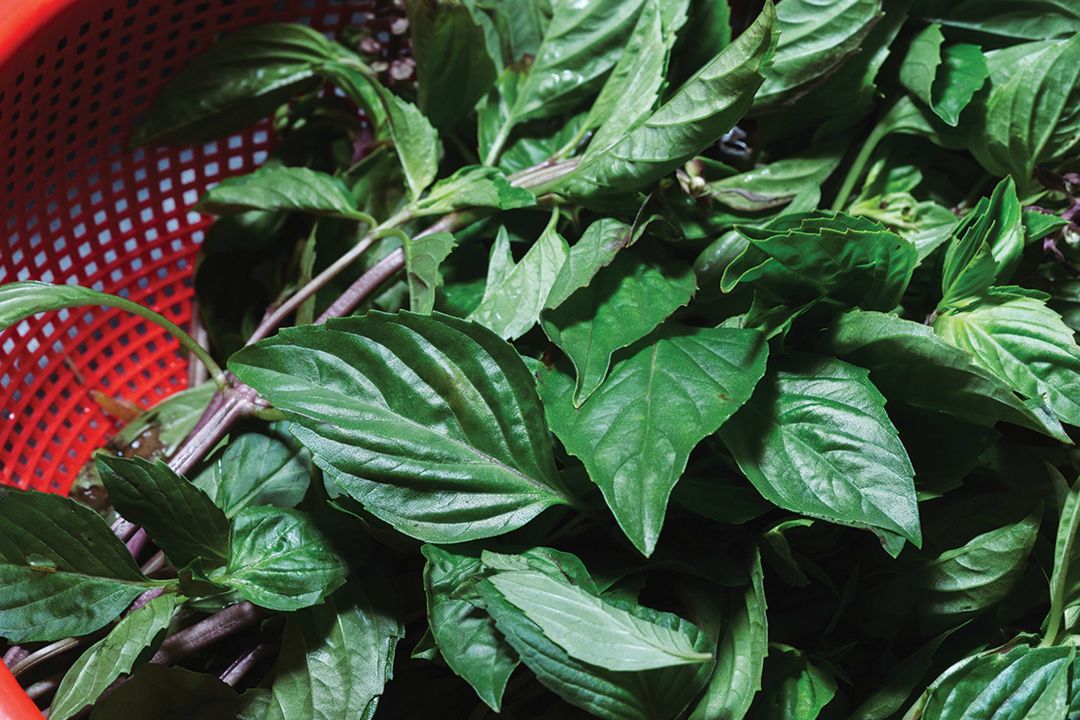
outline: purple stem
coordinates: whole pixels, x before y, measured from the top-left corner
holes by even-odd
[[[140,609],[156,598],[162,595],[164,591],[164,588],[153,588],[146,591],[136,598],[127,611],[128,614],[132,613]]]
[[[118,517],[111,526],[113,533],[123,542],[127,542],[139,529],[137,526],[121,517]]]
[[[126,545],[129,552],[136,560],[146,547],[150,541],[149,537],[145,530],[141,528],[127,541]]]
[[[267,615],[266,611],[245,601],[228,607],[203,620],[168,637],[151,660],[152,663],[172,665],[196,652],[238,632],[260,621]]]
[[[236,659],[220,676],[221,681],[233,687],[262,660],[270,655],[273,649],[270,644],[263,643],[256,646]]]

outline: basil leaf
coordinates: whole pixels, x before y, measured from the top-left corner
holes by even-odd
[[[1080,33],[1067,40],[1031,43],[998,50],[987,54],[990,73],[989,95],[980,108],[970,145],[971,152],[990,173],[997,175],[1011,174],[1023,185],[1029,180],[1036,165],[1073,158],[1080,149],[1080,117],[1075,110],[1080,85]]]
[[[466,3],[461,0],[407,0],[405,4],[411,36],[411,46],[416,63],[417,83],[417,105],[439,130],[449,130],[467,115],[495,79],[495,67],[485,48],[483,30],[474,19]]]
[[[453,235],[447,232],[438,232],[407,239],[404,245],[407,283],[409,287],[410,310],[422,314],[430,314],[434,306],[437,286],[442,282],[439,267],[454,248],[456,243]]]
[[[1080,481],[1068,489],[1058,522],[1055,546],[1053,571],[1050,582],[1050,613],[1048,622],[1047,637],[1051,642],[1056,641],[1065,610],[1080,602],[1080,553],[1076,552],[1077,533],[1080,528]]]
[[[311,477],[312,469],[307,453],[287,435],[248,432],[234,437],[191,483],[206,493],[227,517],[231,518],[246,507],[260,505],[272,505],[280,507],[296,507],[307,492]]]
[[[244,508],[233,518],[231,548],[228,563],[222,572],[211,574],[210,580],[237,591],[240,596],[259,606],[272,610],[291,611],[317,604],[344,583],[346,570],[342,561],[328,541],[306,516],[293,510],[262,506]]]
[[[745,114],[763,79],[762,71],[771,57],[774,40],[773,27],[775,11],[771,2],[767,2],[759,18],[732,43],[695,74],[661,106],[607,147],[589,147],[574,172],[551,189],[561,194],[580,199],[642,189],[664,176],[714,142]]]
[[[1068,701],[1069,672],[1075,653],[1072,647],[1029,648],[1021,645],[1006,651],[991,651],[960,662],[948,670],[928,689],[920,717],[926,720],[956,720],[969,717],[990,717],[999,712],[1015,717],[1034,718],[1065,717]]]
[[[548,296],[569,254],[569,246],[556,229],[557,214],[553,214],[549,223],[540,236],[518,263],[514,264],[510,251],[508,235],[502,227],[492,247],[488,278],[483,298],[467,319],[486,327],[504,339],[516,339],[534,326],[546,304]]]
[[[1007,282],[1018,264],[1025,245],[1025,233],[1020,205],[1012,178],[1007,178],[999,183],[989,198],[982,198],[975,207],[953,230],[945,256],[942,274],[942,300],[938,307],[945,307],[983,293],[996,281]]]
[[[768,624],[760,553],[755,551],[750,571],[750,581],[744,590],[729,591],[724,614],[724,625],[716,653],[717,659],[716,667],[703,696],[690,716],[690,720],[705,720],[711,718],[726,718],[730,720],[742,720],[746,715],[756,694],[760,690],[764,663],[768,650]]]
[[[765,81],[753,102],[754,112],[764,112],[794,101],[820,82],[849,56],[859,51],[863,40],[882,16],[880,0],[842,0],[823,5],[813,0],[785,0],[777,5],[776,22],[780,37],[773,63],[765,72]]]
[[[731,209],[743,212],[756,212],[786,207],[786,212],[802,212],[818,206],[822,185],[840,163],[841,153],[831,147],[819,147],[803,155],[778,160],[742,173],[710,182],[693,192],[710,198]]]
[[[567,702],[602,718],[626,720],[649,720],[653,718],[671,718],[677,716],[706,683],[711,666],[708,662],[630,673],[606,670],[574,659],[546,636],[540,628],[515,607],[505,600],[490,582],[484,581],[476,585],[487,609],[506,640],[542,684]],[[624,609],[638,618],[690,636],[695,651],[709,652],[710,639],[692,624],[673,615],[629,604]]]
[[[939,337],[926,325],[883,313],[855,310],[842,315],[830,331],[826,345],[831,352],[869,370],[873,382],[890,401],[903,401],[916,407],[947,412],[970,422],[983,423],[1002,420],[1038,431],[1064,442],[1068,441],[1063,429],[1050,410],[1038,401],[1022,402],[1007,384],[994,373],[975,363],[969,354],[952,346]]]
[[[900,71],[900,81],[916,97],[951,127],[957,127],[959,116],[988,78],[989,72],[986,60],[979,46],[963,43],[943,47],[945,39],[939,24],[933,23],[914,38]]]
[[[488,207],[506,210],[536,205],[535,196],[528,190],[512,186],[503,173],[495,168],[476,166],[466,166],[433,185],[428,194],[412,205],[415,216],[442,215],[459,209]]]
[[[371,225],[376,224],[370,216],[357,210],[356,204],[345,183],[337,177],[305,168],[267,165],[249,174],[227,178],[206,193],[199,203],[200,210],[221,215],[257,210],[280,210],[299,211],[315,215],[363,221]]]
[[[601,269],[587,286],[578,290],[556,308],[544,313],[542,325],[550,340],[566,353],[575,367],[577,378],[574,396],[574,407],[580,407],[604,381],[614,352],[633,343],[648,334],[680,307],[688,303],[696,289],[694,275],[685,269],[677,274],[652,267],[627,250],[619,254],[608,267]]]
[[[128,615],[113,628],[107,636],[90,647],[80,656],[65,674],[50,705],[50,717],[56,720],[68,720],[93,703],[120,676],[130,673],[134,667],[147,661],[161,643],[172,619],[183,600],[180,596],[169,594],[154,598],[145,606]]]
[[[241,130],[271,114],[275,109],[293,97],[317,89],[316,65],[339,56],[343,50],[316,30],[300,24],[281,23],[260,25],[233,31],[199,55],[170,81],[140,119],[130,140],[132,146],[162,143],[177,144],[216,139],[231,132]]]
[[[1043,402],[1063,421],[1073,425],[1080,425],[1080,350],[1073,339],[1073,333],[1062,321],[1058,314],[1046,306],[1044,294],[1013,287],[991,289],[986,295],[942,314],[934,321],[934,331],[949,343],[969,353],[973,361],[1008,384],[1021,396]]]
[[[759,228],[744,226],[738,230],[751,244],[725,269],[720,288],[728,293],[740,284],[751,283],[773,304],[781,303],[793,307],[830,297],[848,306],[885,310],[892,309],[900,300],[911,279],[917,260],[917,252],[911,243],[875,222],[841,213],[813,213],[785,215]]]
[[[763,691],[757,698],[748,716],[752,720],[784,720],[788,718],[798,718],[802,720],[814,720],[833,699],[837,690],[836,682],[830,674],[810,662],[800,650],[784,645],[772,644],[765,666],[765,677],[763,681]]]
[[[0,595],[0,636],[12,643],[46,641],[93,632],[117,617],[139,595],[158,584],[144,577],[124,545],[94,511],[67,498],[33,492],[13,492],[0,499],[0,584],[5,589]]]
[[[153,463],[137,458],[124,459],[98,454],[97,467],[113,505],[128,520],[143,527],[178,569],[201,559],[211,564],[223,564],[229,557],[229,520],[202,490],[179,476],[161,461]]]
[[[265,720],[365,720],[374,717],[379,700],[391,675],[397,644],[404,635],[404,627],[385,604],[387,585],[380,581],[361,589],[360,581],[350,584],[321,604],[301,611],[288,618]],[[363,580],[370,583],[370,575]]]
[[[712,654],[695,651],[690,637],[674,630],[642,619],[568,583],[560,583],[541,572],[499,572],[487,579],[503,597],[540,627],[545,636],[565,650],[570,656],[596,666],[618,671],[642,671],[675,665],[701,663],[712,659]]]
[[[405,312],[393,316],[374,312],[365,317],[332,322],[325,326],[288,329],[232,356],[229,368],[291,419],[295,436],[312,452],[315,461],[341,489],[402,532],[430,542],[457,542],[504,533],[523,525],[547,507],[567,502],[555,471],[550,441],[532,379],[515,351],[490,332],[474,324],[439,314],[428,317]],[[308,361],[314,354],[321,358],[316,365]]]
[[[622,53],[623,47],[641,9],[643,0],[586,0],[580,3],[573,0],[554,0],[552,17],[531,65],[520,82],[516,94],[485,153],[485,165],[493,165],[514,127],[525,120],[551,117],[572,108],[613,68]]]
[[[552,370],[540,373],[540,390],[551,427],[569,453],[582,459],[592,481],[598,485],[624,533],[645,556],[651,555],[659,536],[671,491],[684,471],[690,452],[702,439],[716,431],[750,396],[764,371],[767,349],[760,334],[747,330],[723,328],[684,328],[671,326],[629,348],[615,364],[606,382],[578,409],[572,403],[573,384],[567,374]]]
[[[462,587],[481,573],[481,563],[478,558],[454,553],[432,545],[426,545],[421,549],[427,561],[424,572],[424,581],[429,626],[440,655],[451,669],[470,684],[484,703],[498,713],[508,680],[519,662],[515,653],[496,630],[494,621],[481,609],[478,596],[462,592]]]
[[[1080,10],[1069,0],[1039,0],[1035,2],[1018,3],[1013,0],[963,0],[945,5],[935,0],[920,0],[916,4],[915,11],[919,16],[959,30],[983,34],[996,44],[1012,39],[1026,40],[1043,39],[1049,37],[1068,37],[1080,31]]]
[[[579,134],[596,129],[590,143],[598,148],[607,147],[649,114],[658,100],[663,84],[670,47],[663,23],[659,0],[645,0],[625,48],[593,103]]]
[[[901,549],[887,534],[894,533],[920,546],[922,539],[910,460],[884,409],[885,400],[869,380],[867,371],[839,360],[810,356],[795,356],[773,368],[748,402],[719,432],[742,471],[765,498],[784,509],[844,525],[869,528],[881,537],[893,556]]]
[[[924,591],[920,609],[927,615],[961,615],[985,609],[999,602],[1019,581],[1037,535],[1041,518],[1041,507],[1019,522],[978,535],[962,546],[944,552],[917,571],[916,584]]]
[[[602,218],[592,223],[570,249],[568,256],[549,292],[545,308],[549,309],[560,307],[577,289],[586,287],[600,270],[610,264],[620,251],[636,242],[644,230],[643,226],[632,227],[612,218]]]

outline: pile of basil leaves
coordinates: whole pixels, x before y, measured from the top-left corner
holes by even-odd
[[[781,0],[409,0],[405,3],[418,79],[389,89],[354,49],[298,24],[261,25],[228,35],[172,78],[133,135],[135,145],[211,143],[229,166],[263,166],[220,182],[200,203],[219,218],[204,238],[194,283],[212,354],[265,402],[183,479],[161,461],[99,455],[96,469],[118,514],[145,529],[168,563],[145,575],[102,516],[70,499],[13,491],[0,500],[0,636],[32,651],[68,637],[83,638],[50,692],[51,719],[156,717],[320,719],[489,717],[730,720],[1074,718],[1080,716],[1080,484],[1080,432],[1080,226],[1080,6],[1070,0]],[[245,602],[259,618],[241,634],[165,664],[186,628],[205,626]],[[211,389],[160,407],[151,421],[180,444],[215,392]],[[331,269],[275,335],[243,347],[265,314]],[[277,144],[265,159],[228,135],[260,120]],[[7,299],[25,314],[57,307],[42,288]],[[358,307],[345,317],[316,322],[352,286]],[[333,263],[361,243],[368,249],[342,269]]]

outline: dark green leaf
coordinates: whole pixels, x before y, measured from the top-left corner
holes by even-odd
[[[141,593],[159,584],[145,579],[124,545],[113,535],[108,526],[94,511],[67,498],[33,492],[14,492],[0,499],[0,587],[0,636],[11,642],[46,641],[93,632],[117,617]]]
[[[988,718],[994,716],[1016,718],[1064,718],[1068,705],[1069,673],[1076,650],[1070,647],[1031,648],[1021,645],[1006,651],[989,651],[958,663],[944,673],[929,689],[919,716],[925,720],[960,720],[964,718]]]
[[[569,254],[569,246],[556,229],[557,214],[553,214],[550,222],[520,261],[515,264],[510,253],[509,235],[501,228],[492,249],[487,284],[484,295],[478,307],[467,318],[488,328],[504,339],[516,339],[533,327],[546,305],[549,294]]]
[[[810,662],[802,652],[789,646],[773,644],[769,649],[763,682],[763,690],[752,707],[748,717],[753,720],[813,720],[818,717],[824,707],[830,703],[837,690],[836,681],[829,673]]]
[[[794,101],[824,79],[851,55],[859,51],[863,40],[881,17],[881,0],[841,0],[824,4],[811,0],[785,0],[777,5],[776,22],[780,37],[773,63],[765,72],[765,82],[754,99],[754,112],[763,112]]]
[[[456,245],[453,235],[448,232],[438,232],[407,239],[404,244],[407,280],[409,290],[410,310],[422,314],[430,314],[434,306],[436,289],[441,282],[439,267]]]
[[[902,401],[921,408],[944,411],[971,422],[980,423],[1002,420],[1033,429],[1065,442],[1067,437],[1049,408],[1036,401],[1022,402],[1006,383],[991,371],[975,363],[971,356],[942,340],[926,325],[883,313],[854,310],[843,315],[830,331],[827,344],[830,351],[870,370],[871,381],[892,401]]]
[[[437,128],[447,131],[468,114],[494,81],[495,68],[484,47],[484,33],[462,0],[407,0],[405,5],[409,21],[412,51],[416,61],[418,106]]]
[[[1029,43],[987,53],[990,72],[989,96],[981,105],[971,142],[971,152],[990,173],[1001,176],[1011,174],[1023,185],[1028,181],[1035,166],[1074,157],[1080,140],[1080,116],[1077,112],[1077,99],[1080,94],[1080,32],[1068,40]]]
[[[892,555],[899,551],[898,544],[887,542],[892,532],[920,546],[922,538],[913,482],[913,468],[894,428],[884,410],[885,400],[869,380],[867,370],[834,359],[806,356],[788,359],[767,375],[748,404],[721,430],[721,436],[742,470],[763,496],[784,509],[837,523],[872,529],[881,537]]]
[[[566,651],[570,656],[590,664],[616,671],[641,671],[676,665],[702,663],[712,659],[712,655],[695,650],[692,638],[676,630],[645,620],[590,594],[567,582],[560,582],[543,573],[506,571],[494,574],[488,580],[505,600],[517,608],[539,627],[546,637]]]
[[[755,695],[760,690],[764,662],[768,651],[768,625],[760,555],[755,552],[750,570],[750,582],[743,591],[729,591],[722,633],[717,650],[717,663],[703,697],[690,716],[690,720],[743,720]]]
[[[642,189],[664,176],[714,142],[744,115],[763,79],[762,70],[767,66],[774,44],[773,26],[775,11],[771,2],[767,2],[762,14],[742,35],[694,75],[661,106],[607,147],[590,146],[574,172],[554,188],[558,193],[581,198]]]
[[[506,210],[535,205],[535,197],[527,190],[513,186],[501,171],[495,168],[475,166],[465,166],[449,177],[439,181],[432,187],[427,195],[414,204],[414,214],[418,216],[433,215],[442,215],[459,209],[487,207]]]
[[[272,505],[280,507],[295,507],[307,492],[313,470],[305,451],[286,435],[265,434],[250,432],[234,437],[229,443],[192,482],[197,487],[202,489],[230,519],[244,508],[255,505]]]
[[[134,718],[154,718],[160,720],[228,720],[236,717],[233,704],[238,699],[232,689],[215,676],[190,671],[182,668],[149,664],[144,666],[128,681],[113,691],[96,706],[91,716],[91,720],[130,720]]]
[[[243,508],[233,519],[231,549],[228,563],[224,570],[211,576],[214,582],[232,589],[254,604],[273,610],[291,611],[317,604],[344,583],[346,570],[342,561],[325,538],[306,516],[293,510],[263,506]]]
[[[478,605],[479,599],[465,594],[462,587],[480,574],[481,564],[479,558],[456,554],[431,545],[425,545],[422,550],[427,560],[424,575],[428,622],[440,655],[451,669],[470,684],[482,700],[495,711],[499,711],[507,682],[518,664],[517,656],[496,631],[494,622]]]
[[[229,556],[229,522],[225,515],[202,490],[179,476],[160,460],[153,463],[137,458],[124,459],[98,454],[97,467],[112,503],[127,520],[143,527],[178,569],[200,559],[212,565],[225,563]]]
[[[992,284],[1008,282],[1019,261],[1025,245],[1025,234],[1020,204],[1012,177],[1001,180],[989,198],[982,198],[975,207],[953,230],[945,256],[942,274],[942,298],[939,309],[984,293]]]
[[[574,365],[577,377],[573,404],[578,408],[601,384],[607,375],[613,353],[647,335],[676,310],[689,302],[696,288],[694,276],[684,268],[677,274],[652,267],[628,250],[619,254],[608,267],[601,269],[587,286],[575,292],[555,309],[545,312],[542,324],[545,332],[554,344],[564,351]]]
[[[344,182],[336,177],[305,168],[267,165],[250,174],[227,178],[206,193],[199,204],[201,210],[218,214],[228,214],[256,210],[294,210],[316,215],[358,220],[374,225],[371,217],[357,210],[355,202]]]
[[[321,604],[291,616],[286,626],[271,693],[271,702],[264,720],[367,720],[373,717],[386,683],[391,677],[396,647],[405,630],[391,610],[386,582],[370,583],[371,573],[365,577],[347,586]]]
[[[949,126],[956,127],[961,113],[984,83],[989,74],[986,60],[979,46],[965,43],[942,47],[945,39],[938,24],[931,24],[914,38],[900,71],[900,82]]]
[[[549,437],[532,379],[515,351],[490,332],[474,324],[438,314],[428,317],[404,312],[394,316],[378,313],[319,326],[286,330],[233,356],[229,367],[290,418],[294,432],[336,484],[374,514],[409,535],[433,542],[455,542],[501,534],[524,524],[548,507],[567,502],[557,479]]]
[[[578,289],[586,287],[599,270],[610,264],[619,251],[633,244],[644,230],[643,226],[632,227],[612,218],[603,218],[590,224],[577,242],[570,248],[568,256],[549,292],[545,308],[558,308],[564,302]]]
[[[1041,508],[1019,522],[978,535],[962,546],[944,552],[918,570],[915,582],[924,594],[921,609],[928,615],[960,615],[984,609],[1000,601],[1019,581],[1038,532],[1041,513]]]
[[[172,593],[156,598],[143,607],[127,616],[112,629],[107,636],[90,647],[80,656],[66,673],[57,690],[50,707],[50,719],[63,720],[76,716],[82,709],[91,704],[120,676],[131,672],[134,667],[145,662],[161,643],[172,619],[183,598]]]
[[[742,329],[672,327],[633,346],[615,363],[607,381],[578,409],[572,403],[574,384],[566,374],[555,370],[540,373],[541,393],[552,429],[570,453],[582,459],[592,481],[599,486],[620,527],[643,554],[651,554],[659,536],[671,491],[684,469],[691,450],[707,435],[712,434],[748,399],[764,371],[767,348],[760,333]]]
[[[131,144],[169,143],[173,144],[216,139],[231,132],[241,130],[271,114],[276,108],[294,96],[317,89],[316,65],[339,57],[342,51],[317,31],[304,25],[283,23],[255,26],[234,31],[199,55],[169,82],[139,122],[131,139]]]
[[[934,331],[949,343],[969,353],[973,361],[1009,385],[1023,397],[1044,403],[1063,421],[1073,425],[1080,425],[1080,349],[1073,339],[1073,333],[1062,321],[1058,314],[1046,306],[1044,294],[1013,287],[993,288],[987,295],[944,313],[934,321]]]
[[[827,297],[848,306],[884,310],[892,309],[900,300],[911,279],[917,260],[917,252],[913,244],[877,223],[842,213],[815,212],[782,216],[760,228],[746,226],[738,228],[751,244],[725,269],[720,288],[728,293],[742,283],[753,283],[761,307],[777,307],[785,319]],[[768,316],[757,316],[753,310],[747,324],[769,326]]]
[[[701,663],[633,673],[609,671],[576,660],[545,636],[539,627],[503,598],[489,582],[481,582],[478,586],[487,610],[494,619],[499,631],[541,683],[569,703],[600,717],[612,720],[647,720],[676,717],[704,685],[712,664]],[[629,604],[625,609],[638,618],[691,636],[695,651],[709,652],[710,639],[692,624],[675,616]]]

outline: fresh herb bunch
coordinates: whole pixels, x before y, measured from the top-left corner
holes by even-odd
[[[231,33],[172,80],[140,123],[135,144],[205,142],[272,115],[278,146],[263,168],[210,189],[200,207],[220,217],[204,240],[194,282],[208,349],[148,309],[89,289],[21,282],[0,287],[0,323],[8,326],[34,313],[79,305],[115,305],[165,325],[207,370],[211,381],[165,402],[125,432],[85,476],[102,484],[112,506],[99,513],[68,498],[10,491],[0,502],[0,635],[13,644],[4,657],[56,719],[151,717],[341,719],[379,717],[563,718],[586,714],[621,720],[1072,718],[1080,715],[1080,550],[1079,458],[1072,445],[1080,419],[1080,226],[1080,9],[1070,0],[935,3],[928,0],[784,0],[778,5],[672,0],[407,0],[403,13],[372,3],[372,25],[333,41],[301,25],[268,25]],[[150,432],[156,457],[136,459],[125,443]]]

